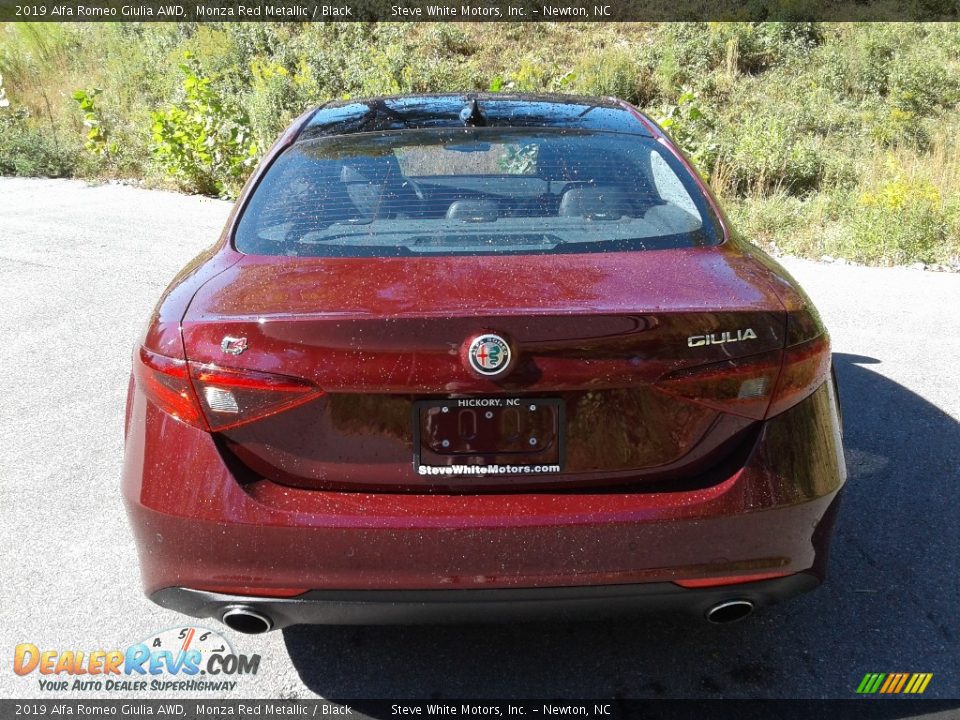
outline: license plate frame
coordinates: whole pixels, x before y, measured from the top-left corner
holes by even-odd
[[[413,466],[416,474],[471,478],[477,476],[536,475],[563,473],[565,465],[565,403],[561,398],[490,397],[452,398],[418,401],[413,404]],[[469,418],[472,414],[476,424],[472,429]],[[450,445],[443,447],[442,441],[447,439]],[[474,438],[469,438],[471,428],[474,432]]]

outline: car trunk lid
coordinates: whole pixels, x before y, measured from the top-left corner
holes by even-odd
[[[670,392],[691,368],[729,364],[775,370],[784,341],[785,318],[766,267],[725,247],[582,255],[473,256],[414,258],[286,258],[247,256],[199,289],[182,323],[187,359],[199,365],[283,375],[311,382],[325,392],[313,401],[219,432],[225,449],[258,475],[281,483],[314,488],[469,491],[527,487],[592,485],[687,477],[715,464],[761,413],[700,401],[689,392]],[[464,359],[464,343],[482,332],[495,332],[509,341],[515,357],[510,371],[500,378],[479,376]],[[454,475],[422,468],[455,466],[511,467],[514,471]],[[243,350],[234,355],[228,339],[242,340]],[[482,407],[465,401],[498,401]]]

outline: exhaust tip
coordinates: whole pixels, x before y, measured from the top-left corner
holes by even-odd
[[[230,607],[223,613],[221,620],[227,627],[238,632],[246,634],[260,634],[268,631],[274,626],[268,617],[246,606]]]
[[[752,613],[754,609],[754,605],[751,601],[743,599],[737,599],[720,603],[710,608],[706,613],[706,619],[710,622],[716,624],[725,624],[737,621],[746,617]]]

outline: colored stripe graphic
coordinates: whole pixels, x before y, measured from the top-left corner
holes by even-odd
[[[896,683],[900,678],[900,674],[894,673],[887,676],[887,678],[880,689],[879,693],[885,694],[889,692],[891,687],[896,685]]]
[[[904,692],[914,694],[919,694],[923,693],[932,678],[932,674],[928,673],[919,673],[913,675]]]
[[[862,694],[873,694],[879,687],[880,683],[886,675],[877,673],[867,673],[858,687],[856,692]]]
[[[933,677],[932,673],[866,673],[855,691],[859,694],[873,694],[877,693],[884,694],[923,694]]]
[[[902,689],[907,680],[907,674],[903,673],[899,682],[898,683],[894,692],[899,693]]]

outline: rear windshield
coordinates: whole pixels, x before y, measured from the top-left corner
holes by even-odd
[[[483,128],[454,128],[362,134],[314,139],[294,144],[278,157],[258,185],[239,222],[234,239],[236,250],[251,254],[302,256],[415,256],[464,254],[580,253],[688,247],[715,244],[718,240],[715,222],[696,184],[678,161],[653,139],[632,135],[584,131]]]

